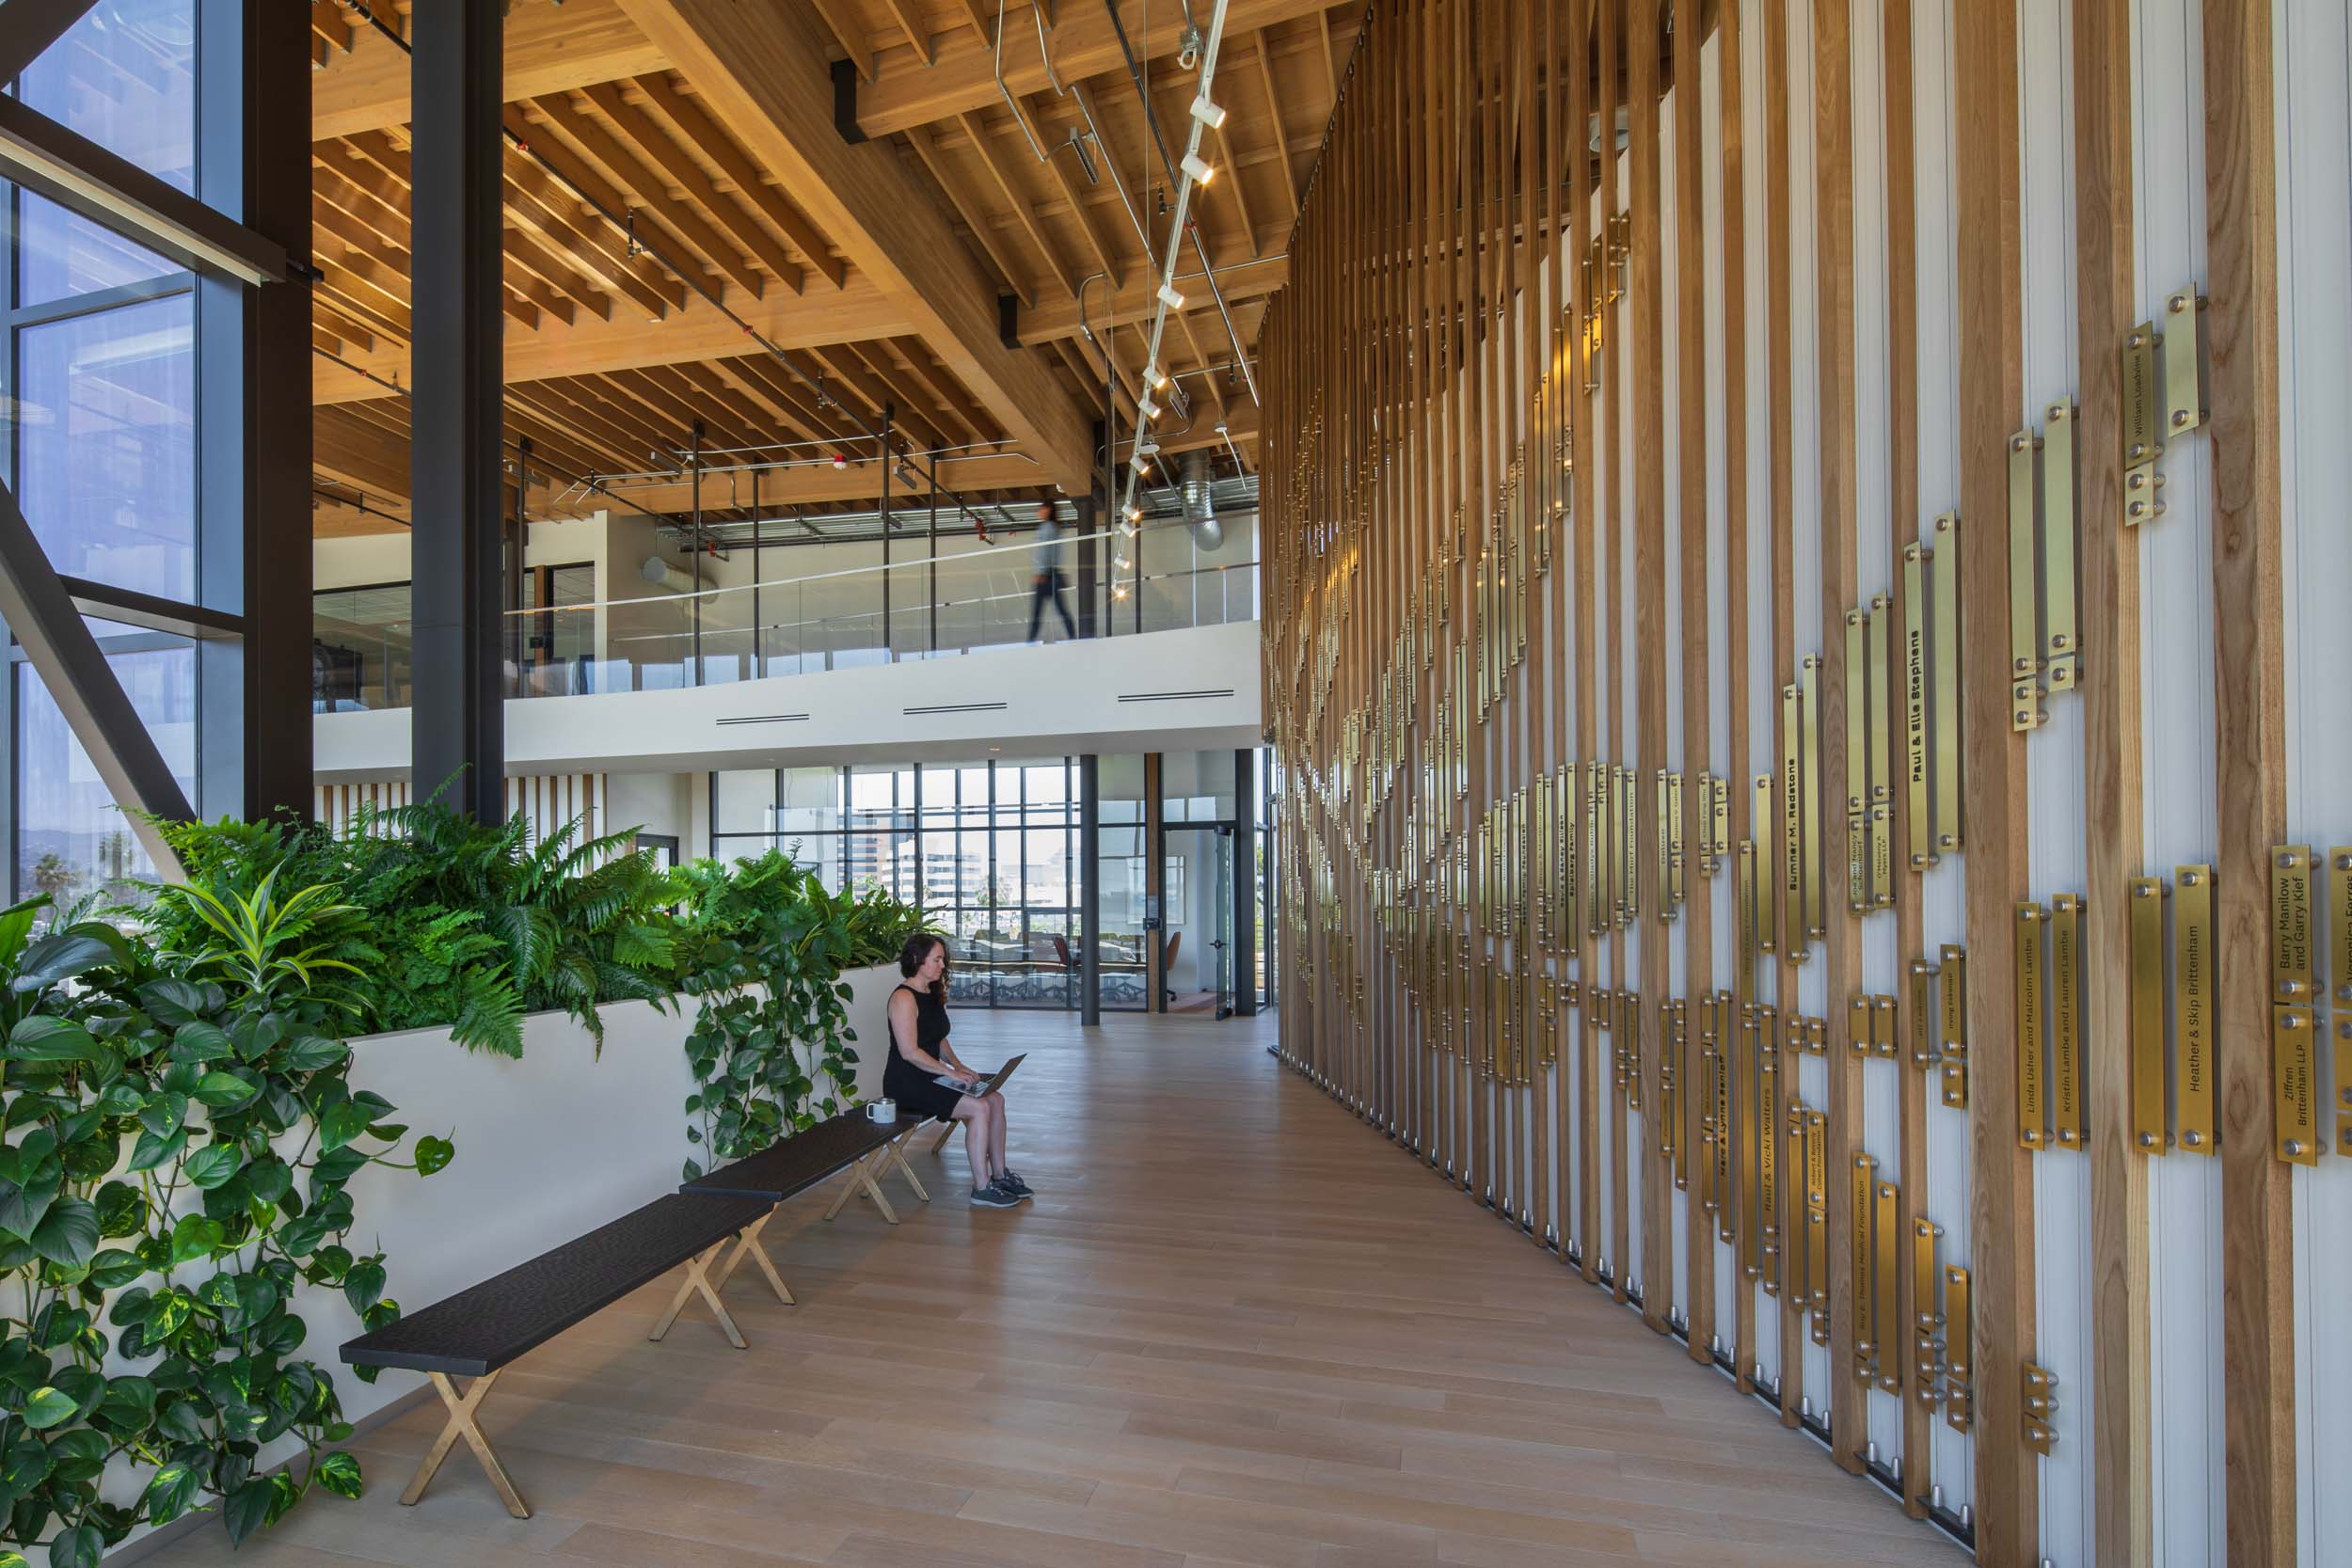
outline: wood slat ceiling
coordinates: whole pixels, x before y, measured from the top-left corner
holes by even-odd
[[[886,404],[909,442],[959,454],[943,471],[999,482],[1026,471],[1005,425],[755,161],[743,139],[645,40],[616,0],[513,0],[508,24],[504,265],[509,438],[533,444],[533,515],[621,504],[669,512],[691,503],[672,473],[701,422],[705,448],[785,455],[783,443],[832,443],[861,456]],[[1008,103],[994,77],[995,7],[985,0],[818,0],[816,10],[860,77],[859,124],[874,123],[997,285],[1019,300],[1018,337],[1084,407],[1102,407],[1107,360],[1120,422],[1132,423],[1172,191],[1106,11],[1061,4],[1005,10]],[[405,57],[384,28],[406,29],[406,5],[374,7],[380,27],[338,0],[312,0],[316,392],[321,532],[389,528],[405,514],[410,207]],[[1202,148],[1219,174],[1191,206],[1195,230],[1228,294],[1233,334],[1252,352],[1265,299],[1286,276],[1280,256],[1333,104],[1359,12],[1309,0],[1232,0],[1215,92],[1229,117]],[[1167,448],[1207,447],[1254,462],[1256,415],[1216,303],[1194,275],[1161,351],[1191,407],[1164,422]],[[1177,65],[1171,6],[1123,10],[1152,88],[1152,110],[1169,158],[1181,156],[1197,76]],[[837,507],[872,493],[871,464],[840,473],[778,475],[782,509]],[[782,351],[761,350],[733,317],[750,324]],[[1035,493],[1036,486],[996,485],[987,495]],[[1189,245],[1179,274],[1200,271]]]

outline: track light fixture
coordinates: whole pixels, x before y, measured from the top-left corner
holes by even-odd
[[[1125,517],[1129,523],[1139,522],[1143,515],[1143,510],[1139,504],[1132,502],[1125,508]]]
[[[1197,151],[1187,151],[1180,166],[1197,184],[1205,187],[1212,183],[1216,174],[1216,168],[1200,157]]]
[[[1147,366],[1144,374],[1145,381],[1152,390],[1159,390],[1168,387],[1169,379],[1166,372],[1159,368],[1155,362]]]
[[[1121,570],[1130,570],[1132,562],[1129,558],[1123,554],[1119,554],[1114,557],[1116,568]]]
[[[1191,117],[1211,131],[1221,129],[1227,118],[1227,111],[1221,106],[1213,102],[1205,92],[1197,95],[1190,107]]]
[[[1181,311],[1184,309],[1185,299],[1184,294],[1176,289],[1171,279],[1163,283],[1157,292],[1157,297],[1168,309]]]
[[[1146,421],[1155,420],[1160,412],[1159,404],[1147,393],[1138,400],[1137,410],[1139,417]]]

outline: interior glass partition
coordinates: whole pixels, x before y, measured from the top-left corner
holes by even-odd
[[[966,531],[932,541],[920,532],[894,537],[890,563],[881,563],[879,540],[741,548],[697,578],[674,566],[657,582],[632,569],[600,584],[589,566],[533,567],[526,582],[525,608],[509,618],[507,695],[517,698],[660,690],[961,655],[1027,641],[1032,581],[1031,559],[1019,532],[979,540]],[[407,582],[322,589],[314,594],[314,709],[328,712],[407,706],[412,640]],[[1145,569],[1140,622],[1122,605],[1106,622],[1112,635],[1246,622],[1256,617],[1259,599],[1254,517],[1232,517],[1220,550],[1200,554],[1183,527],[1146,531],[1166,569]],[[1066,578],[1063,601],[1076,613],[1077,584]],[[1047,612],[1046,634],[1060,638],[1059,622]]]
[[[721,771],[710,776],[713,852],[723,858],[747,858],[776,847],[816,871],[829,888],[854,892],[879,886],[925,909],[952,943],[951,999],[961,1006],[1076,1008],[1079,998],[1073,942],[1078,927],[1078,796],[1074,758]],[[1118,986],[1105,977],[1105,1006],[1139,1006],[1140,982],[1130,971]]]

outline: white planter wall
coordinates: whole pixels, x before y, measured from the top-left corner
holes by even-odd
[[[686,997],[675,1011],[630,1001],[599,1007],[606,1033],[600,1054],[585,1028],[561,1013],[533,1014],[524,1022],[524,1053],[518,1058],[466,1051],[439,1028],[355,1038],[351,1083],[389,1100],[413,1135],[453,1135],[457,1152],[445,1170],[422,1180],[412,1171],[370,1166],[349,1183],[358,1219],[347,1243],[356,1254],[385,1250],[389,1296],[413,1313],[677,1189],[689,1152],[683,1101],[694,1088],[683,1044],[698,1003]],[[360,1421],[424,1386],[421,1373],[387,1370],[373,1386],[361,1382],[336,1354],[361,1327],[339,1290],[302,1288],[293,1306],[310,1330],[301,1353],[332,1374],[348,1420]],[[850,1024],[859,1037],[860,1085],[881,1080],[886,998],[900,978],[896,963],[849,972]],[[144,1487],[149,1472],[120,1467],[106,1495],[129,1502]],[[405,1477],[373,1473],[368,1485],[399,1487]],[[263,1459],[279,1463],[297,1450],[290,1440]],[[141,1536],[120,1550],[135,1559]],[[219,1528],[212,1514],[199,1527]]]

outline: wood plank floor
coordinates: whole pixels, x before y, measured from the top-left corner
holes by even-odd
[[[1063,1015],[959,1013],[956,1039],[971,1061],[1030,1051],[1010,1098],[1013,1163],[1043,1196],[1013,1212],[969,1209],[960,1143],[916,1164],[934,1195],[893,1231],[861,1200],[828,1227],[815,1195],[787,1207],[767,1233],[798,1307],[778,1306],[746,1269],[728,1293],[752,1349],[737,1353],[693,1307],[661,1345],[644,1336],[675,1282],[650,1287],[515,1365],[485,1403],[483,1423],[536,1515],[514,1522],[462,1448],[416,1508],[396,1497],[440,1419],[436,1404],[361,1437],[367,1496],[348,1505],[322,1495],[237,1554],[214,1527],[151,1558],[173,1568],[378,1564],[420,1568],[1006,1565],[1050,1568],[1386,1568],[1390,1565],[1962,1564],[1965,1555],[1639,1323],[1266,1055],[1267,1023],[1121,1019],[1089,1039]]]

